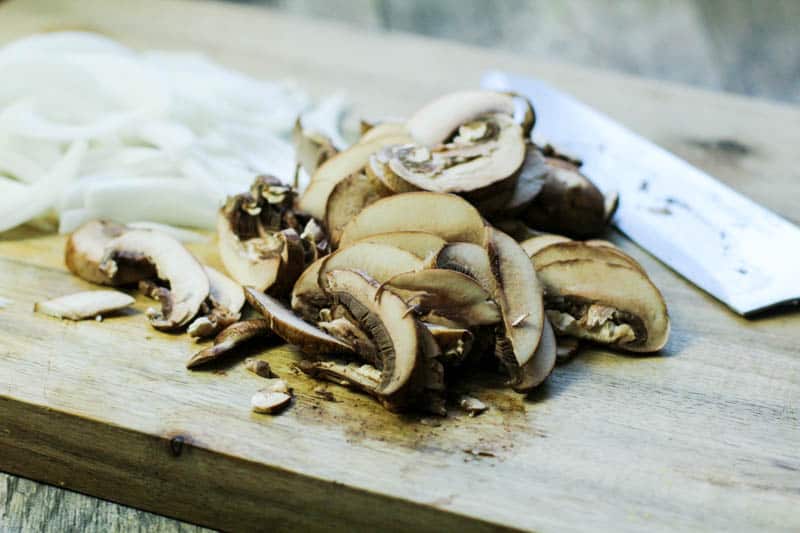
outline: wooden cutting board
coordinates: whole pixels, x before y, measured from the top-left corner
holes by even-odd
[[[200,524],[226,529],[299,530],[490,530],[508,528],[539,530],[796,530],[800,522],[800,314],[779,314],[751,322],[736,316],[617,234],[611,237],[645,266],[667,298],[673,321],[672,339],[660,357],[629,357],[593,349],[557,369],[547,384],[526,400],[501,388],[497,376],[463,386],[492,407],[483,415],[472,419],[454,409],[445,420],[389,414],[365,397],[333,385],[325,386],[336,401],[324,401],[313,392],[320,385],[290,371],[299,354],[283,346],[253,348],[210,371],[187,372],[183,363],[197,347],[185,336],[156,333],[141,314],[147,303],[139,299],[134,312],[102,322],[65,323],[31,313],[35,301],[91,287],[68,274],[62,263],[63,237],[26,228],[0,234],[0,296],[13,301],[0,312],[0,469]],[[344,87],[368,116],[403,115],[442,91],[475,86],[483,69],[495,67],[546,78],[794,221],[800,220],[800,176],[797,170],[800,123],[799,109],[526,59],[416,37],[369,34],[245,7],[199,2],[81,3],[20,0],[0,3],[0,43],[34,31],[73,28],[97,30],[132,46],[199,50],[231,66],[264,77],[291,76],[317,94]],[[250,414],[249,397],[262,383],[241,366],[244,355],[263,358],[295,388],[296,400],[286,412],[274,417]],[[204,261],[217,266],[213,243],[191,247]]]

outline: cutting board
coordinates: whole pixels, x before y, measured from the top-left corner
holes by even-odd
[[[0,296],[13,301],[0,312],[0,470],[24,476],[208,526],[240,530],[446,530],[477,531],[513,528],[548,531],[593,530],[800,530],[800,314],[784,313],[749,321],[736,316],[617,234],[609,236],[644,265],[666,296],[674,327],[669,345],[656,357],[630,357],[592,348],[556,370],[546,385],[526,399],[502,388],[499,376],[483,375],[461,386],[491,406],[487,413],[472,419],[454,407],[445,419],[389,414],[367,397],[333,385],[323,386],[335,401],[324,400],[315,390],[319,384],[291,371],[300,354],[287,346],[255,346],[206,371],[188,372],[183,364],[198,347],[185,336],[156,332],[147,325],[140,298],[132,312],[100,322],[64,322],[31,313],[35,301],[92,287],[65,271],[62,236],[25,227],[0,235]],[[800,142],[800,111],[788,107],[531,60],[409,36],[368,34],[329,24],[295,19],[264,10],[212,3],[142,2],[119,4],[95,0],[76,2],[17,1],[0,3],[0,42],[39,30],[74,28],[98,30],[132,46],[199,50],[230,66],[264,77],[291,76],[317,94],[344,87],[367,116],[403,115],[436,95],[452,89],[476,86],[482,70],[491,67],[544,77],[796,222],[800,216],[800,181],[795,154]],[[295,402],[279,417],[251,414],[248,399],[262,381],[241,366],[245,355],[265,359],[295,390]],[[213,240],[191,248],[202,260],[218,266]]]

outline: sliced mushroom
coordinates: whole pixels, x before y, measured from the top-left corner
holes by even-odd
[[[553,262],[577,259],[591,259],[617,265],[628,266],[646,273],[639,263],[619,249],[606,246],[594,246],[579,241],[561,242],[548,245],[538,251],[530,257],[537,270]]]
[[[231,197],[220,210],[217,219],[218,245],[221,260],[229,274],[240,284],[280,294],[290,289],[304,267],[305,252],[297,232],[299,222],[291,210],[294,194],[292,190],[273,178],[259,177],[253,185],[250,192]]]
[[[437,268],[453,270],[460,272],[476,280],[484,289],[490,293],[494,291],[496,283],[488,252],[485,247],[470,243],[449,243],[436,256],[435,264]]]
[[[272,332],[267,321],[263,319],[254,319],[237,322],[230,325],[224,329],[215,337],[213,345],[202,350],[193,355],[186,365],[189,370],[216,360],[232,351],[235,348],[254,338],[271,336]]]
[[[537,253],[542,249],[553,244],[559,243],[572,242],[568,237],[554,234],[541,234],[522,241],[520,244],[524,251],[531,257]]]
[[[215,269],[204,265],[205,272],[208,277],[210,288],[208,300],[206,304],[209,310],[205,315],[197,318],[187,327],[187,333],[193,337],[204,338],[216,334],[230,325],[238,321],[241,316],[241,310],[245,302],[244,291],[240,285]]]
[[[558,158],[547,158],[547,163],[550,168],[544,186],[525,211],[525,223],[537,229],[556,232],[580,238],[598,235],[606,226],[605,197],[590,180],[580,173],[577,166]]]
[[[58,318],[73,320],[80,320],[102,316],[108,313],[114,312],[130,306],[135,302],[134,298],[122,292],[111,290],[97,290],[80,292],[37,303],[34,306],[34,311]]]
[[[121,263],[112,278],[102,271],[100,267],[108,242],[128,231],[126,227],[109,221],[101,220],[93,220],[84,224],[70,235],[66,243],[65,262],[68,269],[77,276],[92,283],[107,285],[123,285],[154,277],[153,267],[149,263],[143,262]]]
[[[635,352],[654,352],[662,348],[668,340],[670,323],[665,302],[660,292],[646,275],[635,268],[587,259],[553,262],[539,270],[538,274],[544,286],[547,315],[558,334],[581,338]]]
[[[113,279],[119,269],[118,265],[130,261],[140,262],[145,260],[156,268],[156,277],[170,284],[169,296],[162,302],[162,311],[158,312],[152,309],[148,311],[151,324],[154,328],[162,330],[172,330],[184,326],[196,316],[201,306],[209,295],[210,287],[208,277],[201,264],[185,249],[181,243],[165,234],[142,230],[131,230],[112,240],[106,246],[104,256],[99,269]]]
[[[324,258],[320,267],[318,281],[320,286],[324,286],[325,276],[330,270],[345,269],[357,269],[381,283],[400,273],[405,272],[421,270],[423,265],[421,259],[412,253],[390,245],[364,242],[358,242]]]
[[[552,327],[547,319],[545,318],[541,340],[534,355],[528,362],[521,366],[517,367],[512,366],[513,370],[511,373],[510,385],[515,391],[525,393],[535,388],[544,382],[554,369],[557,358],[557,349],[556,338]]]
[[[342,386],[351,387],[367,393],[380,400],[382,396],[379,391],[382,378],[382,374],[380,370],[371,365],[351,362],[337,361],[315,361],[303,360],[297,363],[298,368],[308,375],[318,379],[324,379]],[[394,405],[390,404],[383,404],[391,410]]]
[[[384,282],[393,276],[403,272],[420,270],[424,267],[422,260],[410,252],[385,244],[361,242],[343,248],[311,265],[299,278],[292,292],[292,309],[308,321],[316,322],[319,318],[319,311],[330,302],[322,289],[326,272],[336,269],[358,269],[379,282]]]
[[[525,156],[524,160],[516,175],[515,186],[512,196],[506,203],[503,210],[503,216],[517,214],[531,202],[542,190],[546,182],[547,175],[549,168],[546,160],[539,150],[530,142],[526,147]]]
[[[310,184],[298,201],[298,209],[320,220],[324,220],[326,207],[329,195],[340,181],[353,174],[363,170],[371,155],[383,147],[389,145],[407,143],[409,139],[407,135],[381,137],[369,142],[358,143],[334,156],[321,165],[312,176]]]
[[[474,340],[474,335],[469,329],[449,327],[430,323],[424,323],[433,336],[441,351],[441,358],[444,363],[453,365],[457,365],[461,363],[471,351]]]
[[[382,233],[368,236],[353,244],[366,243],[381,244],[395,247],[409,252],[421,259],[426,259],[436,254],[446,245],[446,241],[437,235],[431,233],[419,231],[394,231],[396,232]]]
[[[506,350],[503,362],[508,366],[516,365],[522,367],[533,357],[542,337],[544,318],[544,310],[542,298],[542,288],[529,258],[519,244],[510,237],[498,230],[490,228],[489,254],[496,284],[493,296],[501,310],[504,327],[503,334],[509,343],[510,353]]]
[[[471,242],[477,244],[483,244],[485,240],[485,227],[480,213],[469,203],[458,196],[431,192],[414,192],[396,195],[381,199],[367,207],[345,226],[340,244],[341,247],[374,234],[398,231],[421,231],[435,234],[449,242]]]
[[[421,385],[421,360],[424,356],[424,342],[420,337],[421,326],[412,314],[407,313],[408,308],[401,298],[389,290],[384,290],[378,299],[379,284],[362,274],[352,270],[335,270],[327,273],[326,280],[326,289],[335,302],[347,308],[357,321],[361,329],[371,337],[379,350],[381,365],[381,382],[377,392],[384,397],[398,398],[408,393],[413,398],[413,390]],[[396,398],[395,402],[403,401]]]
[[[267,319],[271,330],[285,341],[296,346],[309,355],[340,354],[349,354],[353,352],[352,347],[344,342],[326,333],[295,315],[280,302],[272,297],[246,286],[245,291],[247,300],[253,307]]]
[[[304,130],[300,118],[298,118],[295,123],[292,136],[297,162],[306,172],[309,176],[313,175],[319,166],[338,153],[337,149],[333,145],[330,139],[320,134]]]
[[[338,245],[343,227],[367,206],[384,197],[388,196],[391,192],[379,182],[359,172],[351,175],[336,184],[328,198],[325,211],[325,222],[331,242],[334,248]]]
[[[445,324],[451,323],[467,327],[495,324],[501,320],[500,311],[491,294],[479,285],[473,278],[456,271],[444,269],[429,269],[416,272],[406,272],[393,277],[385,283],[425,320],[436,323],[445,318]]]
[[[509,179],[520,169],[525,158],[525,144],[520,126],[507,115],[495,114],[480,117],[459,127],[457,135],[449,143],[431,148],[423,145],[411,144],[392,146],[373,154],[368,168],[391,189],[398,193],[416,189],[438,192],[467,193],[481,191],[493,194],[497,192],[496,184]],[[397,186],[404,181],[412,186]]]
[[[514,97],[508,94],[489,91],[461,91],[444,95],[430,102],[413,114],[407,123],[407,128],[415,143],[428,146],[434,146],[446,141],[458,127],[481,116],[492,113],[501,113],[510,117],[514,115],[515,109]]]
[[[319,271],[325,258],[323,257],[315,261],[307,267],[297,280],[293,289],[291,297],[291,308],[297,315],[310,322],[316,322],[319,318],[319,313],[321,309],[329,305],[328,296],[319,288]]]
[[[308,265],[326,255],[330,252],[330,244],[327,235],[320,225],[315,219],[310,218],[305,227],[300,235],[301,243],[305,252],[304,264]]]

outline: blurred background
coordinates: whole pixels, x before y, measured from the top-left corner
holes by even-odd
[[[414,33],[558,61],[693,85],[713,90],[721,90],[800,104],[800,0],[455,0],[232,0],[276,9],[297,15],[337,21],[360,29]]]

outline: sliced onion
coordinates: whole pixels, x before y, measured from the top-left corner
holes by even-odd
[[[191,226],[209,229],[214,227],[219,202],[200,185],[184,179],[140,178],[119,178],[95,182],[85,191],[84,198],[85,207],[97,218],[107,218],[124,223],[144,220],[166,224]]]
[[[40,215],[54,205],[65,185],[77,176],[78,169],[87,147],[86,142],[79,141],[71,144],[64,156],[49,172],[34,183],[21,190],[3,195],[0,199],[0,231],[5,231]]]

